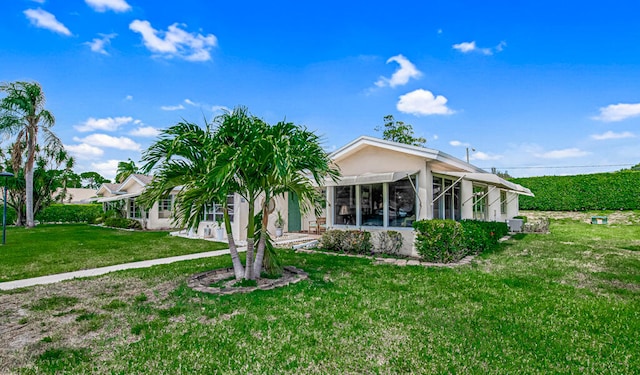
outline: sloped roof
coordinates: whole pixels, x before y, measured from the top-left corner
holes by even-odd
[[[429,160],[432,167],[433,172],[457,177],[461,177],[469,180],[486,182],[523,195],[533,196],[530,190],[520,185],[505,180],[496,175],[486,171],[469,163],[438,150],[418,146],[414,146],[367,136],[361,136],[353,141],[330,154],[331,159],[335,161],[339,161],[350,156],[364,148],[371,146],[419,157]],[[327,186],[357,184],[357,181],[369,178],[378,182],[393,181],[396,173],[400,171],[391,171],[388,173],[378,173],[373,176],[366,176],[366,174],[358,176],[344,176],[337,182],[327,182]],[[407,175],[409,172],[400,172],[400,175]]]
[[[434,167],[441,169],[447,169],[459,171],[486,173],[486,171],[455,157],[441,151],[429,148],[409,145],[368,136],[362,136],[358,138],[330,154],[331,159],[335,161],[339,161],[366,147],[371,146],[378,147],[384,149],[403,153],[428,159],[434,163]]]

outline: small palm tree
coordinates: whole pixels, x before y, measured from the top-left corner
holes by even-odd
[[[16,137],[12,154],[18,160],[26,151],[26,160],[23,166],[26,186],[26,228],[35,226],[34,217],[33,185],[34,171],[34,164],[37,150],[38,138],[38,133],[42,132],[45,136],[45,144],[62,147],[61,142],[50,129],[55,123],[55,119],[51,112],[45,109],[45,96],[39,83],[35,82],[19,82],[0,84],[0,91],[7,94],[0,102],[0,131]]]
[[[136,165],[134,161],[129,158],[127,162],[122,161],[118,163],[117,168],[117,173],[115,177],[116,182],[121,183],[125,181],[130,175],[140,173],[140,169]]]
[[[269,201],[290,191],[299,195],[302,210],[320,209],[318,193],[311,182],[312,178],[318,185],[327,176],[336,179],[339,173],[321,147],[318,137],[313,133],[291,123],[282,122],[272,126],[249,114],[246,108],[238,107],[217,117],[215,129],[209,124],[203,129],[194,124],[182,122],[162,132],[159,140],[143,154],[145,172],[156,167],[157,173],[142,198],[147,204],[151,204],[178,186],[183,186],[177,197],[177,221],[190,228],[195,228],[203,216],[203,205],[213,201],[225,203],[227,194],[237,193],[247,201],[248,211],[246,265],[242,265],[237,254],[227,207],[223,206],[225,224],[236,278],[254,279],[260,275],[268,239],[267,231],[269,216]],[[256,250],[256,227],[263,228],[259,232]],[[256,206],[262,215],[254,215]],[[261,220],[260,225],[254,221],[256,216]]]

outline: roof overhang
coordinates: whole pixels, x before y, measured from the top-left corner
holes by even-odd
[[[336,181],[329,179],[325,180],[324,186],[347,186],[352,185],[373,184],[389,182],[394,182],[412,175],[418,173],[417,171],[403,171],[401,172],[368,173],[365,173],[360,175],[346,176],[342,176]]]
[[[101,203],[122,200],[129,198],[133,198],[138,196],[141,195],[141,192],[137,192],[135,193],[131,193],[114,196],[110,197],[102,198],[97,199],[97,202]]]
[[[468,180],[490,184],[519,194],[533,197],[534,195],[529,189],[517,184],[508,181],[494,174],[488,173],[459,172],[448,171],[434,171],[431,173],[445,175],[458,178],[462,178]]]

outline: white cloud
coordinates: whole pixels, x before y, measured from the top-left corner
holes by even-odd
[[[477,48],[476,47],[475,41],[471,41],[473,42],[463,42],[458,44],[454,44],[452,47],[457,50],[462,51],[460,52],[467,53],[473,51]]]
[[[455,112],[446,106],[448,100],[442,95],[435,96],[429,91],[423,89],[419,89],[412,92],[400,96],[397,105],[397,109],[401,112],[416,115],[447,115],[452,114]]]
[[[131,123],[136,123],[137,120],[134,121],[132,117],[118,117],[114,118],[110,117],[98,119],[91,117],[84,122],[83,124],[74,126],[75,129],[80,132],[86,132],[98,130],[107,131],[114,131],[124,125]]]
[[[184,101],[186,104],[194,106],[198,106],[198,104],[194,102],[187,98],[187,99],[184,100]]]
[[[93,146],[114,148],[122,150],[132,150],[137,151],[141,149],[141,145],[126,137],[115,137],[104,134],[92,134],[88,136],[83,138],[74,137],[73,140],[77,142],[81,142]]]
[[[214,112],[226,112],[224,111],[230,112],[231,110],[231,109],[225,106],[217,105],[215,105],[211,107],[211,110]]]
[[[42,9],[38,8],[39,9],[28,9],[23,12],[33,25],[37,27],[46,29],[63,35],[70,36],[73,34],[70,31],[65,25],[58,21],[54,15]]]
[[[591,138],[595,140],[604,140],[617,139],[630,138],[634,138],[635,136],[633,133],[629,132],[616,133],[612,131],[608,131],[602,134],[595,134],[591,135]]]
[[[132,31],[140,33],[143,39],[145,46],[151,51],[167,58],[177,57],[190,61],[207,61],[211,59],[210,50],[217,45],[217,39],[215,35],[211,34],[204,35],[193,33],[189,33],[181,29],[178,23],[169,26],[167,31],[161,31],[154,29],[148,21],[135,20],[128,26]]]
[[[168,106],[161,106],[160,108],[165,111],[172,111],[181,110],[185,108],[182,104],[178,104],[180,105]]]
[[[85,0],[86,4],[98,12],[104,12],[108,10],[111,10],[115,12],[125,12],[131,10],[131,6],[124,0]]]
[[[129,101],[133,100],[133,96],[131,95],[127,95],[125,98],[125,100]]]
[[[460,141],[454,140],[452,141],[451,141],[448,143],[452,146],[457,147],[461,146],[466,147],[470,146],[470,144],[465,142],[464,143]]]
[[[502,52],[506,46],[506,42],[502,41],[494,48],[482,48],[477,46],[475,40],[470,42],[464,42],[452,45],[452,48],[457,50],[463,53],[468,53],[475,52],[480,53],[486,55],[493,55],[494,51],[497,52]]]
[[[581,157],[586,156],[590,154],[590,152],[584,151],[577,148],[568,148],[566,149],[556,150],[543,153],[538,153],[534,155],[537,157],[547,159],[560,159]]]
[[[494,160],[498,160],[502,158],[502,155],[498,155],[490,154],[479,151],[474,153],[470,156],[470,160],[480,160],[485,161]]]
[[[109,55],[105,48],[106,46],[110,44],[110,40],[116,37],[118,34],[98,34],[102,37],[98,38],[94,38],[91,42],[86,42],[85,44],[89,45],[90,49],[94,52],[106,55]]]
[[[600,115],[592,118],[598,120],[605,122],[615,122],[624,120],[630,118],[640,116],[640,103],[632,104],[619,103],[600,108]]]
[[[104,153],[103,149],[89,145],[85,143],[82,143],[77,145],[64,145],[64,148],[72,154],[79,159],[93,159],[101,157]]]
[[[30,1],[38,3],[41,4],[43,4],[47,1],[45,0],[32,0]]]
[[[157,136],[160,134],[160,130],[150,126],[146,126],[148,127],[140,127],[128,133],[129,135],[133,136],[144,137],[148,137],[152,138]]]
[[[108,179],[113,181],[117,172],[117,165],[122,160],[109,160],[105,162],[91,163],[91,170],[96,172]]]
[[[407,84],[411,78],[417,79],[423,74],[415,67],[416,66],[403,56],[404,55],[399,54],[388,59],[386,63],[396,62],[400,65],[398,69],[394,72],[391,78],[381,77],[374,84],[379,87],[383,87],[387,86],[394,87]]]

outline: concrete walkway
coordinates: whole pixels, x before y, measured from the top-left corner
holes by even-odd
[[[140,268],[145,268],[157,265],[166,264],[180,261],[212,257],[229,254],[229,249],[221,250],[170,257],[122,264],[97,268],[57,274],[27,279],[17,280],[0,283],[0,290],[9,290],[38,285],[50,284],[77,278],[97,276],[116,271]],[[246,247],[238,248],[239,253],[246,251]]]

